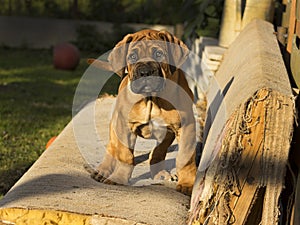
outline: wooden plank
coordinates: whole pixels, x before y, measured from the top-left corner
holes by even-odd
[[[287,5],[288,4],[288,0],[282,0],[282,4]]]
[[[300,1],[298,0],[297,0],[296,7],[296,19],[299,20],[300,20]]]
[[[288,28],[289,24],[290,15],[291,3],[287,3],[285,11],[282,16],[282,26]]]
[[[296,32],[295,32],[299,39],[300,37],[300,20],[297,20],[296,23]]]
[[[292,49],[293,36],[295,32],[296,16],[296,0],[292,0],[291,3],[290,16],[288,32],[287,49],[288,52],[291,53]]]
[[[292,75],[297,86],[300,87],[300,64],[299,66],[300,54],[299,37],[295,35],[294,34],[293,42],[290,59],[290,64]],[[298,42],[297,40],[298,38]]]

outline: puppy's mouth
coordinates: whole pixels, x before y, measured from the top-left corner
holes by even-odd
[[[132,79],[130,85],[131,90],[135,93],[138,94],[149,93],[153,93],[162,91],[165,85],[165,80],[162,73],[159,63],[155,62],[148,62],[144,63],[138,63],[134,66]]]

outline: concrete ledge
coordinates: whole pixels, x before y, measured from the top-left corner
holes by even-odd
[[[29,170],[0,201],[0,221],[8,221],[12,224],[41,224],[41,221],[53,221],[53,224],[89,224],[93,225],[100,224],[168,224],[172,225],[185,223],[188,212],[190,198],[176,191],[172,183],[164,185],[160,182],[153,185],[148,178],[150,174],[147,165],[147,159],[141,160],[141,156],[145,155],[145,152],[140,152],[140,162],[134,176],[143,183],[136,182],[136,186],[112,186],[99,183],[90,178],[89,173],[84,169],[84,165],[91,159],[96,163],[102,157],[93,153],[97,152],[89,139],[94,137],[85,131],[89,125],[85,113],[92,109],[98,115],[97,126],[99,137],[95,141],[99,146],[107,140],[109,118],[114,99],[109,97],[95,101],[80,111],[77,115]],[[149,153],[149,143],[140,142],[140,148]],[[170,163],[175,151],[169,153]],[[79,130],[83,132],[75,132]]]
[[[52,210],[35,210],[13,209],[12,208],[8,209],[2,210],[0,215],[2,219],[1,220],[0,224],[15,224],[30,225],[53,224],[59,225],[63,224],[82,225],[98,225],[109,224],[114,225],[112,224],[121,225],[142,225],[145,223],[139,223],[129,220],[125,219],[115,218],[98,215],[88,215]]]

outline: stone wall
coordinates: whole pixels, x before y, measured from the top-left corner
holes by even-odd
[[[51,47],[60,42],[73,41],[76,39],[76,29],[81,25],[85,25],[89,24],[94,26],[97,32],[102,33],[108,33],[112,32],[113,27],[112,23],[96,21],[71,20],[61,19],[39,18],[20,17],[16,17],[0,16],[0,45],[11,47],[18,47],[41,48],[47,48]],[[123,24],[134,30],[138,30],[146,28],[156,29],[160,30],[163,29],[168,31],[174,34],[174,27],[172,26],[157,25],[141,24]]]

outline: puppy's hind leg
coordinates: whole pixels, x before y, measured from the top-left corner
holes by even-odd
[[[191,195],[196,175],[197,168],[196,165],[196,142],[195,127],[195,123],[191,123],[184,126],[179,130],[177,139],[179,147],[178,153],[176,159],[176,168],[178,179],[178,183],[176,187],[176,190],[183,193],[187,195]]]

